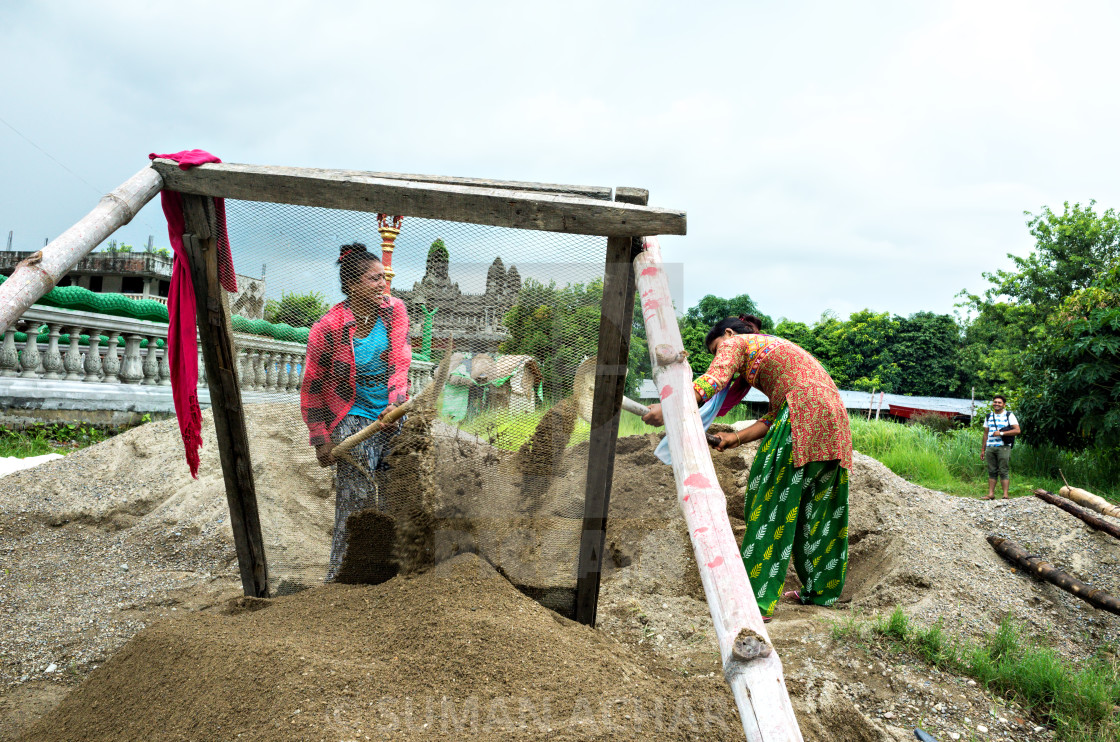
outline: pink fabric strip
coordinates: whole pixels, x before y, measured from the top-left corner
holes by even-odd
[[[197,392],[198,372],[196,326],[197,313],[196,298],[182,239],[185,229],[181,193],[164,189],[161,193],[161,204],[168,223],[169,237],[174,256],[168,301],[169,322],[167,348],[173,400],[184,446],[186,459],[192,476],[197,478],[200,460],[199,451],[202,445],[200,409]],[[223,199],[215,199],[219,281],[227,291],[236,292],[237,286],[226,226],[224,203]],[[183,170],[200,164],[222,162],[219,158],[198,149],[170,154],[150,154],[150,159],[161,158],[175,160]]]

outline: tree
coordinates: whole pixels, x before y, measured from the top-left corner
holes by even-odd
[[[330,306],[325,300],[325,296],[319,292],[311,292],[302,294],[283,292],[281,301],[267,300],[264,310],[264,320],[274,324],[285,323],[294,327],[310,327],[330,310]]]
[[[826,313],[814,328],[817,342],[813,350],[839,387],[870,391],[875,389],[891,392],[896,391],[900,378],[899,366],[894,362],[891,347],[898,329],[888,313],[876,313],[866,309],[852,314],[847,322],[842,321],[833,313]]]
[[[758,316],[763,322],[764,331],[774,325],[770,317],[764,314],[747,294],[742,294],[730,299],[725,299],[711,295],[707,295],[700,299],[696,306],[689,308],[685,314],[683,320],[703,328],[705,333],[716,323],[726,318],[747,314]]]
[[[554,281],[547,285],[528,277],[520,289],[517,300],[503,320],[511,336],[499,346],[502,353],[532,355],[541,369],[545,395],[554,400],[571,395],[576,370],[581,362],[596,353],[602,299],[603,283],[600,278],[587,284],[570,284],[558,289]]]
[[[755,315],[762,321],[764,330],[773,326],[770,316],[763,314],[747,293],[729,299],[725,299],[711,295],[704,296],[695,306],[688,309],[684,315],[678,320],[684,348],[688,353],[689,364],[695,375],[706,371],[713,357],[704,342],[708,333],[715,324],[727,318],[746,314]]]
[[[1094,444],[1120,452],[1120,259],[1110,267],[1101,271],[1088,285],[1070,294],[1051,316],[1044,329],[1025,355],[1024,392],[1019,404],[1022,417],[1031,422],[1023,428],[1027,440],[1042,441],[1077,450]]]
[[[940,315],[929,312],[917,312],[906,318],[895,316],[897,328],[891,348],[891,354],[898,368],[898,391],[908,394],[931,396],[962,396],[968,381],[960,373],[961,330],[953,317],[946,314]]]
[[[1094,200],[1086,207],[1065,202],[1061,215],[1044,206],[1038,215],[1027,213],[1027,226],[1037,242],[1027,257],[1009,256],[1015,264],[1015,270],[983,274],[991,284],[982,297],[962,291],[962,307],[971,311],[972,316],[965,324],[965,343],[961,356],[964,373],[976,380],[978,394],[1004,393],[1016,397],[1025,392],[1023,372],[1037,361],[1027,356],[1027,350],[1066,299],[1089,286],[1099,274],[1120,259],[1120,218],[1112,208],[1097,215]]]
[[[1037,243],[1031,253],[1024,258],[1009,254],[1017,270],[982,274],[994,285],[985,294],[991,301],[1002,295],[1021,305],[1032,305],[1040,314],[1046,314],[1058,307],[1065,298],[1089,286],[1106,267],[1113,265],[1120,256],[1120,219],[1112,208],[1099,215],[1094,210],[1095,200],[1086,207],[1065,202],[1063,214],[1057,215],[1044,205],[1039,215],[1024,212],[1030,219],[1027,224]]]

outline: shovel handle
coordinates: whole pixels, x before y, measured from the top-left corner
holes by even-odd
[[[622,404],[622,409],[626,411],[641,417],[649,413],[649,407],[641,404],[627,397],[623,397]]]
[[[337,456],[345,453],[355,446],[401,418],[412,409],[415,397],[403,403],[388,413],[385,417],[375,421],[363,429],[341,441],[332,449],[332,453]]]

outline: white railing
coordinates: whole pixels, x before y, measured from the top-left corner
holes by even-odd
[[[168,297],[153,295],[149,295],[129,293],[121,294],[129,299],[138,300],[146,300],[155,301],[166,306],[168,303]]]
[[[88,383],[170,386],[170,370],[164,348],[157,348],[157,341],[167,339],[168,324],[36,305],[27,310],[0,341],[0,377],[16,377],[43,381],[80,381]],[[304,343],[282,341],[245,333],[234,333],[240,387],[246,391],[297,394],[301,384],[307,349]],[[410,393],[417,393],[432,377],[434,364],[415,360],[409,370]],[[36,333],[45,324],[48,329],[47,343],[38,342]],[[205,370],[199,354],[199,385],[206,387]],[[29,333],[27,339],[17,348],[16,330]],[[89,346],[80,346],[80,335],[89,335]],[[60,344],[61,334],[69,335],[65,349]]]

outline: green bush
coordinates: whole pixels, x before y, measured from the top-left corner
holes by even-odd
[[[958,423],[953,419],[933,412],[917,414],[911,418],[909,422],[910,425],[916,425],[924,427],[936,433],[945,433],[949,431],[960,427]]]

